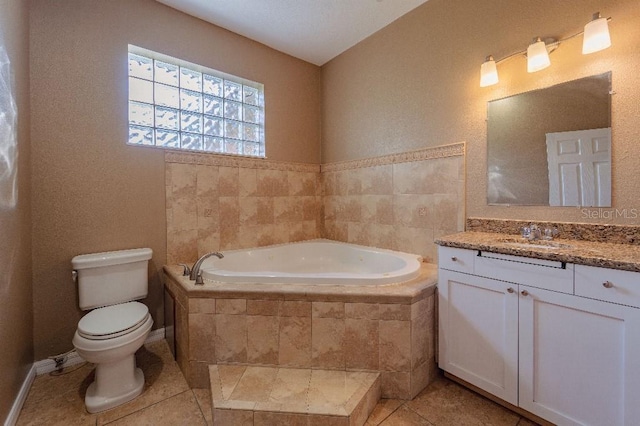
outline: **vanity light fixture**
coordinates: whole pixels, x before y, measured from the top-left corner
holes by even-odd
[[[586,24],[584,30],[583,46],[582,53],[585,54],[593,53],[607,48],[611,46],[610,36],[608,26],[608,19],[601,17],[599,12],[593,14],[592,21]]]
[[[527,58],[527,71],[530,73],[539,71],[546,68],[550,65],[549,53],[553,52],[559,45],[560,43],[584,34],[582,54],[587,54],[599,51],[610,47],[611,43],[608,27],[608,22],[612,18],[602,18],[599,12],[593,14],[592,20],[584,26],[584,30],[560,40],[550,39],[543,39],[536,37],[526,50],[516,52],[496,61],[491,55],[487,56],[484,63],[481,66],[481,74],[480,87],[485,87],[497,84],[499,80],[497,70],[497,64],[503,62],[516,56],[525,55]]]
[[[530,73],[536,72],[546,68],[550,65],[549,52],[547,51],[547,47],[544,41],[543,42],[538,36],[533,42],[527,49],[527,71]]]

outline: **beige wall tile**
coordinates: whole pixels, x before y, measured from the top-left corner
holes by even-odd
[[[247,310],[247,299],[217,299],[215,308],[217,314],[226,314],[230,315],[245,314]]]
[[[277,365],[279,358],[278,354],[279,348],[279,318],[276,316],[253,316],[249,315],[247,318],[247,362],[255,364],[270,364]]]
[[[169,264],[188,263],[194,262],[198,259],[197,244],[197,230],[190,230],[188,231],[168,231],[167,235],[168,247],[167,259]]]
[[[312,336],[311,329],[311,317],[280,317],[279,342],[279,365],[287,366],[307,367],[311,367],[311,340]]]
[[[380,318],[380,313],[378,304],[362,303],[355,303],[345,302],[345,314],[346,318],[359,319],[365,319],[376,320]]]
[[[411,363],[411,325],[410,321],[379,321],[379,367],[382,370],[395,371],[410,371]]]
[[[206,361],[202,362],[198,361],[189,361],[188,373],[186,377],[190,387],[200,389],[205,389],[209,387],[209,380],[208,367],[212,362]]]
[[[194,166],[196,167],[196,182],[197,188],[196,192],[198,200],[205,199],[210,199],[208,200],[216,199],[219,195],[218,191],[219,179],[218,166],[199,165]]]
[[[425,362],[419,365],[412,369],[410,381],[411,381],[411,392],[410,396],[412,399],[416,396],[429,384],[431,379],[430,374],[431,366],[435,366],[435,363],[432,359],[431,361]]]
[[[428,327],[430,323],[427,315],[422,315],[412,321],[411,336],[410,335],[411,349],[411,367],[413,368],[427,361],[429,356],[429,340],[433,340],[434,336],[433,330],[429,330]]]
[[[312,366],[323,368],[336,368],[343,369],[345,365],[344,340],[345,336],[345,320],[332,318],[312,318]]]
[[[402,304],[382,304],[382,303],[378,305],[379,307],[379,318],[382,320],[394,320],[407,321],[411,320],[411,311],[412,305]]]
[[[239,200],[239,223],[241,227],[256,225],[258,224],[258,201],[257,197],[240,197]]]
[[[274,220],[274,198],[268,197],[257,197],[257,224],[262,225],[275,223]]]
[[[347,368],[376,370],[379,366],[379,320],[355,319],[346,318],[345,323],[345,364]]]
[[[189,314],[194,314],[198,313],[207,314],[215,314],[215,299],[211,298],[188,298]]]
[[[393,182],[394,178],[393,173],[393,166],[392,164],[377,166],[363,168],[360,175],[361,181],[361,194],[382,195],[389,195],[393,194]]]
[[[280,301],[280,315],[284,317],[311,317],[311,302],[305,301]]]
[[[247,362],[247,319],[245,315],[237,315],[215,314],[215,321],[216,326],[215,347],[216,361],[221,362]]]
[[[218,186],[218,192],[221,197],[235,197],[239,196],[239,169],[235,167],[219,167]]]
[[[315,318],[345,318],[345,302],[312,302],[312,316]]]
[[[257,170],[249,168],[239,168],[239,196],[242,197],[253,196],[257,196]]]
[[[215,362],[215,336],[216,332],[215,323],[215,318],[213,314],[193,314],[189,313],[189,359],[198,361]]]
[[[275,316],[279,315],[280,300],[257,300],[247,299],[247,315],[271,316]]]
[[[289,187],[287,171],[275,170],[265,170],[259,169],[257,172],[257,181],[258,195],[263,196],[289,196]]]
[[[405,399],[406,400],[411,398],[410,376],[410,372],[381,372],[381,398]]]

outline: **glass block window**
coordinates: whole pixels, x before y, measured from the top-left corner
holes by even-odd
[[[129,45],[128,57],[129,97],[129,129],[128,144],[151,146],[174,149],[261,157],[265,157],[264,124],[264,89],[262,84],[247,80]]]

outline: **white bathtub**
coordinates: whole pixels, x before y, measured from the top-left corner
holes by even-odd
[[[339,285],[378,285],[403,282],[418,277],[422,260],[421,256],[399,252],[319,239],[296,243],[284,244],[244,250],[223,251],[224,258],[210,257],[203,262],[201,269],[203,278],[214,281],[232,283],[293,283]]]

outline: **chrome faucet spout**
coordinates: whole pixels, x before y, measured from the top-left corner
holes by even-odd
[[[196,284],[202,284],[202,278],[200,272],[200,268],[204,260],[212,256],[215,256],[221,259],[225,256],[218,252],[210,252],[201,256],[194,264],[190,271],[189,278],[191,280],[196,280]]]

